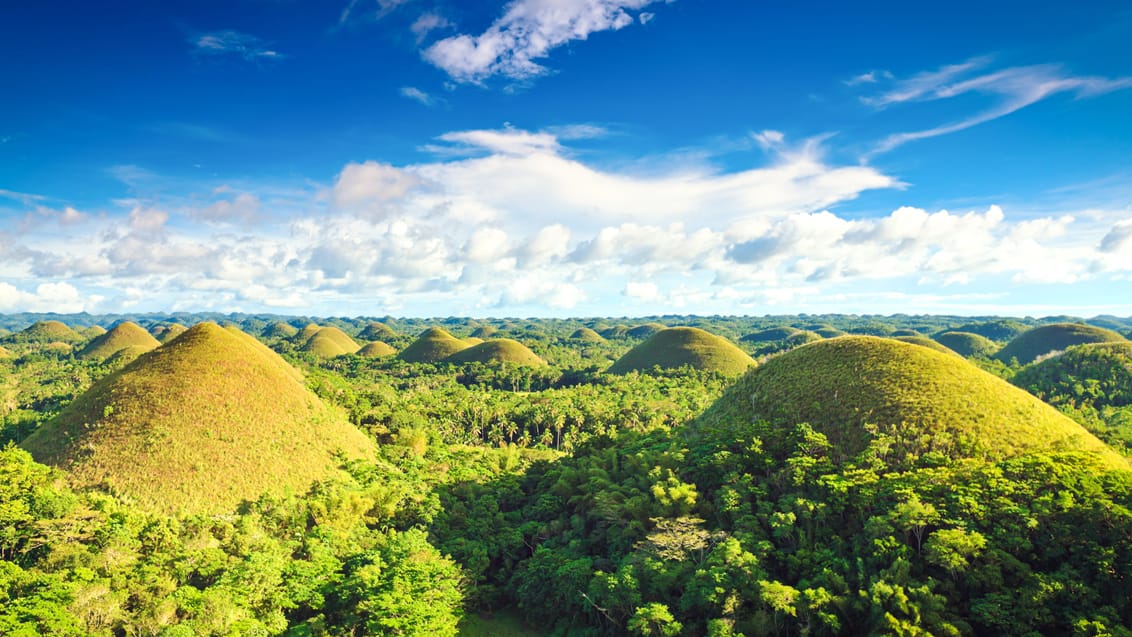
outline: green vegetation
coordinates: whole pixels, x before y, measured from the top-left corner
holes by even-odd
[[[481,343],[455,353],[447,358],[446,361],[459,364],[468,363],[499,364],[539,367],[545,366],[546,362],[521,343],[511,339],[493,339]]]
[[[269,326],[263,333],[266,338],[277,339],[289,339],[297,336],[299,330],[294,326],[288,323],[280,321],[276,321]]]
[[[545,365],[485,362],[467,347],[453,361],[409,362],[393,355],[317,357],[275,323],[361,334],[376,319],[180,314],[124,317],[60,317],[75,329],[130,320],[146,327],[215,319],[146,354],[127,347],[102,363],[27,343],[10,344],[13,356],[0,359],[0,635],[357,637],[367,635],[498,637],[969,635],[1132,635],[1132,599],[1124,574],[1132,571],[1132,474],[1126,460],[1086,432],[1087,428],[1124,451],[1132,423],[1132,343],[1083,345],[1021,369],[977,356],[969,360],[891,338],[902,331],[941,335],[966,324],[999,325],[997,317],[872,316],[644,317],[637,319],[379,319],[399,335],[429,331],[439,340],[491,327]],[[571,338],[577,331],[623,324],[682,323],[728,339],[785,325],[805,326],[784,340],[742,344],[767,360],[744,376],[683,366],[617,375],[601,371],[635,345],[626,327],[615,340]],[[885,334],[816,341],[822,329]],[[59,316],[24,315],[0,320],[18,328]],[[48,468],[9,441],[58,456]],[[1012,378],[1050,406],[978,368]],[[1101,326],[1127,325],[1126,319],[1100,317]],[[1066,320],[1021,319],[1026,327]]]
[[[151,333],[160,343],[164,344],[174,339],[189,328],[179,323],[173,323],[174,324],[159,325],[152,328]]]
[[[471,337],[482,339],[489,339],[499,331],[491,326],[477,326],[470,334]]]
[[[969,332],[949,331],[938,334],[933,337],[936,342],[964,357],[989,358],[999,350],[999,346],[993,341],[983,336]]]
[[[126,321],[118,324],[109,331],[95,338],[75,355],[80,359],[106,360],[124,349],[132,348],[139,354],[156,348],[161,344],[151,334],[133,322]]]
[[[799,333],[802,330],[792,327],[787,326],[770,328],[748,334],[739,339],[740,342],[753,343],[761,343],[775,341],[782,341]]]
[[[658,332],[668,328],[664,325],[656,322],[650,322],[635,326],[629,329],[625,333],[627,337],[635,339],[645,339],[650,337]]]
[[[94,325],[78,331],[84,339],[92,339],[107,333],[106,329],[99,325]]]
[[[11,351],[7,349],[0,345],[0,358],[11,358],[15,355]]]
[[[891,339],[849,336],[807,345],[772,359],[744,377],[700,418],[701,426],[740,427],[764,421],[772,428],[765,435],[786,434],[795,423],[808,423],[832,443],[831,457],[842,462],[882,447],[898,467],[934,458],[959,459],[968,458],[1003,459],[1029,452],[1077,450],[1094,453],[1108,467],[1124,467],[1126,461],[1076,423],[1025,392],[955,356]]]
[[[629,351],[609,368],[608,373],[623,374],[632,371],[648,371],[655,367],[670,369],[688,366],[694,369],[737,375],[756,365],[752,358],[727,340],[700,329],[688,327],[676,327],[659,331],[643,343]]]
[[[1058,323],[1034,328],[1014,338],[993,357],[1005,363],[1015,360],[1024,365],[1031,363],[1041,357],[1057,351],[1064,350],[1071,346],[1089,343],[1118,342],[1128,341],[1121,334],[1094,326],[1079,324]]]
[[[240,502],[267,493],[281,494],[289,490],[303,490],[314,480],[326,477],[336,464],[335,454],[341,452],[350,457],[363,457],[373,448],[361,434],[337,418],[303,387],[298,372],[250,338],[205,322],[100,381],[20,444],[40,462],[66,468],[72,486],[101,486],[131,498],[149,510],[229,512]]]
[[[393,347],[381,341],[368,343],[356,352],[359,356],[369,358],[379,358],[396,355],[397,351]]]
[[[442,328],[432,327],[423,332],[416,340],[399,354],[398,358],[406,362],[415,363],[425,363],[441,361],[448,358],[454,354],[471,346],[470,344],[454,337]]]

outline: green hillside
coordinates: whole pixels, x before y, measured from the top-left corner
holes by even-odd
[[[1064,350],[1071,346],[1089,343],[1116,342],[1128,342],[1121,334],[1110,330],[1083,324],[1060,323],[1037,327],[1020,334],[993,356],[997,359],[1006,363],[1016,358],[1023,365],[1028,364],[1052,352]]]
[[[345,333],[336,327],[329,326],[321,328],[311,336],[301,348],[301,351],[312,353],[321,358],[331,358],[342,355],[357,352],[360,346]]]
[[[968,332],[949,331],[937,335],[933,337],[936,342],[964,357],[972,357],[989,358],[1000,349],[995,342],[983,336]]]
[[[318,324],[310,323],[296,333],[292,341],[299,345],[304,345],[317,333],[322,329]]]
[[[491,326],[478,326],[471,332],[470,336],[482,339],[488,339],[498,332],[498,330]]]
[[[1013,383],[1051,404],[1098,407],[1120,407],[1132,405],[1132,342],[1118,343],[1096,343],[1070,347],[1063,353],[1024,368],[1011,379]]]
[[[397,350],[391,346],[381,341],[369,342],[356,352],[358,356],[369,358],[379,358],[396,355]]]
[[[88,339],[92,339],[107,333],[106,329],[99,325],[95,325],[86,328],[80,331],[79,332],[82,337]]]
[[[78,358],[83,359],[103,360],[111,357],[119,351],[128,348],[136,348],[144,352],[156,348],[160,345],[159,341],[143,328],[132,322],[127,321],[118,324],[109,331],[95,338],[76,354]]]
[[[373,450],[367,438],[330,411],[303,386],[299,372],[250,336],[209,322],[194,326],[171,343],[150,352],[94,384],[62,412],[21,443],[39,462],[65,468],[69,482],[76,486],[105,488],[133,499],[146,508],[168,512],[228,512],[242,500],[258,498],[261,494],[304,490],[312,481],[329,476],[338,462],[334,454],[340,450],[348,457],[364,457]]]
[[[12,358],[14,356],[12,352],[0,345],[0,359]]]
[[[481,343],[455,353],[448,358],[447,362],[460,363],[475,363],[498,364],[506,363],[518,366],[537,367],[545,366],[546,362],[524,345],[512,339],[493,339]]]
[[[618,339],[623,339],[628,337],[629,327],[622,325],[618,325],[610,327],[604,329],[598,330],[599,334],[604,338],[613,340]]]
[[[384,323],[378,322],[369,322],[363,329],[357,338],[364,341],[386,341],[398,338],[398,335],[394,330]]]
[[[737,375],[756,365],[752,358],[726,339],[697,328],[685,327],[664,329],[632,349],[615,362],[607,371],[613,374],[623,374],[634,370],[645,371],[657,366],[668,369],[681,367],[686,365],[698,369]]]
[[[592,329],[585,327],[583,327],[576,330],[571,334],[570,339],[585,342],[597,343],[602,342],[605,340],[602,336]]]
[[[129,363],[142,355],[154,349],[154,348],[142,346],[127,346],[117,351],[103,361],[106,366],[111,367],[119,367]]]
[[[467,343],[454,337],[444,329],[437,327],[433,327],[426,330],[411,344],[399,354],[398,358],[407,362],[438,362],[448,358],[454,354],[471,346]]]
[[[891,339],[863,336],[848,336],[807,345],[770,360],[741,379],[698,420],[699,424],[719,426],[766,421],[772,427],[767,433],[770,439],[800,423],[808,423],[828,438],[839,461],[859,455],[878,434],[888,437],[895,462],[934,453],[951,458],[977,457],[995,460],[1040,450],[1080,450],[1096,452],[1101,461],[1114,468],[1127,466],[1122,458],[1079,425],[1027,393],[955,356]]]

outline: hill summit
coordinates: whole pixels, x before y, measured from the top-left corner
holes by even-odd
[[[697,328],[687,327],[674,327],[658,331],[645,341],[632,349],[615,362],[607,371],[613,374],[623,374],[634,370],[645,371],[657,366],[666,369],[678,368],[686,365],[696,369],[720,372],[725,374],[738,375],[757,364],[751,357],[726,339]]]
[[[40,462],[64,468],[72,485],[84,487],[100,486],[133,499],[146,508],[168,512],[225,512],[243,500],[307,488],[313,481],[330,475],[338,463],[337,453],[354,458],[366,456],[373,447],[367,438],[326,408],[303,384],[300,373],[262,344],[237,329],[202,322],[165,345],[143,355],[121,369],[101,379],[60,413],[21,443]]]
[[[457,352],[445,360],[449,362],[458,363],[479,363],[494,364],[505,363],[518,366],[537,367],[547,366],[545,361],[520,342],[510,339],[501,338],[488,340]]]
[[[402,360],[408,362],[436,362],[444,360],[458,352],[471,347],[471,344],[456,338],[444,329],[437,327],[433,327],[426,330],[411,344],[397,356]]]
[[[894,458],[914,458],[932,452],[953,458],[1002,459],[1034,451],[1094,451],[1105,465],[1127,467],[1122,457],[1076,423],[1029,394],[955,356],[893,339],[866,336],[847,336],[806,345],[769,360],[734,384],[697,422],[698,426],[707,425],[725,427],[742,423],[768,422],[767,439],[772,439],[800,423],[807,423],[827,437],[841,461],[858,455],[878,436],[886,436]]]
[[[117,325],[110,330],[95,338],[82,349],[77,355],[79,359],[89,359],[104,360],[110,358],[120,351],[129,348],[135,348],[139,353],[157,348],[161,343],[143,328],[132,322],[126,321]]]

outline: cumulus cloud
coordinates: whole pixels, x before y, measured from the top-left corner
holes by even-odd
[[[56,312],[64,313],[79,312],[92,309],[97,299],[83,299],[78,290],[67,282],[51,282],[38,284],[33,291],[25,291],[0,280],[0,311]]]
[[[634,23],[633,11],[638,11],[659,0],[515,0],[506,6],[504,14],[479,35],[460,34],[435,42],[423,52],[424,59],[442,69],[458,82],[479,82],[496,74],[519,80],[531,78],[545,73],[546,69],[535,61],[547,57],[551,50],[572,41],[586,39],[593,33],[624,28]],[[642,15],[639,19],[642,24],[650,20]]]
[[[222,223],[248,223],[255,220],[260,213],[260,200],[253,194],[244,192],[237,194],[234,198],[217,201],[207,206],[191,211],[189,215],[198,220]]]
[[[421,182],[413,174],[388,164],[375,161],[367,161],[361,164],[353,163],[346,165],[338,176],[331,193],[332,202],[337,208],[365,209],[378,214],[384,214],[389,205],[405,197],[408,192]]]

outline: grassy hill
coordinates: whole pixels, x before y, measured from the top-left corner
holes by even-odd
[[[935,335],[933,340],[964,357],[976,357],[989,358],[1000,349],[995,342],[983,336],[968,332],[949,331]]]
[[[358,337],[362,341],[386,341],[396,339],[398,336],[397,332],[384,323],[378,322],[369,322],[363,329]]]
[[[1011,319],[1001,319],[992,321],[968,323],[955,328],[951,331],[973,333],[997,342],[1008,342],[1031,328],[1025,324]]]
[[[1012,378],[1011,382],[1046,401],[1056,405],[1067,404],[1096,407],[1112,406],[1117,407],[1132,405],[1132,342],[1087,344],[1071,347],[1061,354],[1026,367]]]
[[[571,334],[570,339],[586,342],[597,343],[602,342],[605,340],[602,336],[592,329],[585,327],[583,327],[576,330]]]
[[[647,323],[635,326],[627,330],[626,336],[636,339],[644,339],[649,337],[662,330],[666,329],[665,325],[654,322]]]
[[[699,369],[737,375],[756,365],[752,358],[726,339],[697,328],[685,327],[664,329],[632,349],[615,362],[607,371],[614,374],[621,374],[636,370],[648,370],[656,366],[663,368],[676,368],[686,365]]]
[[[322,328],[316,324],[310,323],[296,333],[292,341],[300,345],[304,345]]]
[[[50,320],[36,322],[21,331],[11,334],[3,339],[5,343],[20,344],[45,344],[57,342],[72,344],[84,340],[83,336],[74,331],[62,322]]]
[[[492,339],[460,351],[450,356],[447,360],[454,363],[476,363],[499,364],[505,363],[518,366],[537,367],[544,367],[547,363],[523,344],[511,339]]]
[[[321,358],[331,358],[342,355],[357,352],[360,346],[350,337],[338,328],[330,326],[321,328],[310,337],[302,347],[301,351],[312,353]]]
[[[134,499],[145,508],[167,512],[225,512],[244,500],[264,494],[306,489],[312,481],[331,475],[338,462],[335,455],[339,450],[348,457],[366,457],[373,447],[366,437],[324,406],[303,384],[299,373],[273,352],[245,333],[202,322],[170,343],[150,352],[99,381],[62,411],[21,443],[40,462],[64,468],[73,486],[101,487]]]
[[[357,351],[357,355],[368,358],[379,358],[396,355],[397,350],[391,346],[381,341],[375,341],[367,344]]]
[[[7,349],[0,345],[0,359],[12,358],[15,355],[11,351]]]
[[[832,326],[826,325],[815,325],[817,326],[808,327],[807,329],[826,339],[847,335],[847,332]]]
[[[1110,330],[1083,324],[1061,323],[1037,327],[1020,334],[993,356],[1002,362],[1008,362],[1015,358],[1024,365],[1052,352],[1066,349],[1071,346],[1089,343],[1114,342],[1127,342],[1123,335]]]
[[[622,325],[618,325],[610,327],[598,331],[603,338],[612,340],[619,339],[623,339],[628,337],[629,327]]]
[[[765,329],[744,335],[739,340],[746,343],[758,343],[778,341],[784,340],[802,331],[793,327],[784,326]]]
[[[444,329],[437,327],[433,327],[426,330],[411,344],[399,354],[398,358],[407,362],[438,362],[448,358],[454,354],[471,346],[467,343],[454,337]]]
[[[478,326],[471,332],[470,336],[473,337],[483,339],[488,339],[498,332],[498,330],[491,326]]]
[[[95,338],[76,354],[79,359],[106,360],[121,350],[128,348],[136,348],[144,352],[156,348],[160,345],[159,341],[143,328],[132,322],[127,321],[118,324],[109,331]]]
[[[956,356],[887,338],[848,336],[807,345],[770,360],[741,379],[697,421],[697,426],[730,426],[761,421],[768,422],[767,439],[780,441],[795,424],[807,423],[828,437],[839,462],[863,452],[877,433],[890,437],[893,463],[934,452],[950,458],[983,458],[995,460],[1041,450],[1079,450],[1093,452],[1107,466],[1126,467],[1124,459],[1079,425],[1036,398]]]
[[[78,332],[83,338],[92,339],[104,334],[108,331],[100,325],[93,325]]]
[[[185,332],[188,328],[183,325],[174,322],[173,324],[161,325],[152,328],[152,334],[159,342],[163,344],[168,342]]]
[[[275,338],[288,339],[296,336],[299,330],[294,326],[282,321],[277,321],[268,326],[264,331],[263,335],[268,338]]]

